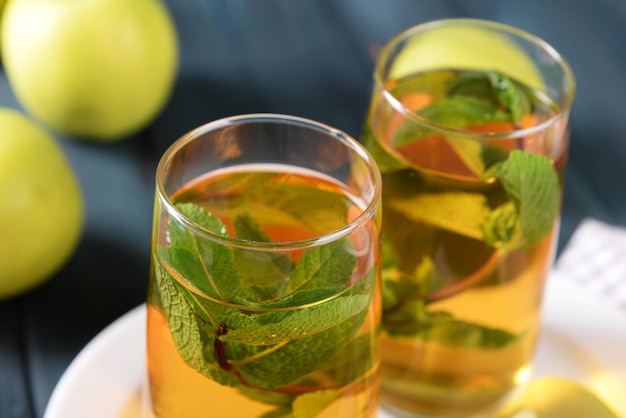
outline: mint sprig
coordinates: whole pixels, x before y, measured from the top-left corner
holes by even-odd
[[[483,125],[490,122],[508,122],[514,125],[532,112],[532,105],[524,87],[512,79],[498,72],[488,72],[484,74],[463,75],[449,80],[446,95],[435,99],[431,104],[416,111],[417,115],[439,126],[443,129],[450,128],[461,129]],[[472,173],[479,177],[484,173],[490,160],[504,157],[497,147],[489,143],[469,139],[434,129],[411,120],[408,120],[401,124],[394,134],[392,142],[395,147],[400,148],[433,135],[444,135],[444,139]]]
[[[495,247],[513,247],[518,246],[524,249],[529,249],[552,231],[560,208],[560,187],[558,175],[552,163],[547,157],[518,150],[513,150],[506,161],[497,165],[494,170],[515,209],[517,216],[517,223],[513,219],[513,212],[509,206],[496,209],[497,213],[489,218],[485,224],[485,237],[488,244]]]
[[[183,216],[206,232],[206,236],[201,237],[187,229],[186,225],[173,218],[168,225],[168,245],[160,245],[155,252],[155,274],[161,305],[178,351],[185,362],[199,372],[221,384],[235,387],[251,398],[278,406],[265,417],[293,416],[312,418],[316,412],[311,401],[327,395],[316,394],[329,383],[315,382],[306,375],[319,369],[337,382],[337,390],[361,378],[369,369],[356,373],[344,348],[370,355],[373,349],[367,342],[370,338],[357,338],[356,333],[365,320],[371,301],[371,292],[375,279],[373,271],[355,285],[348,285],[357,262],[353,247],[347,238],[307,250],[298,262],[278,253],[251,251],[230,248],[210,238],[211,234],[227,236],[226,229],[221,221],[200,206],[184,203],[176,206]],[[248,214],[240,214],[234,222],[238,238],[258,242],[269,242],[269,238]],[[258,290],[278,292],[270,300]],[[261,277],[255,276],[254,271],[261,273]],[[262,264],[267,270],[259,269]],[[208,297],[199,296],[204,292]]]

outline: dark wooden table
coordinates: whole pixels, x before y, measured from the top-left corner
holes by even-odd
[[[168,0],[168,4],[176,22],[180,39],[181,59],[176,88],[167,107],[148,129],[114,144],[96,144],[57,137],[79,178],[86,206],[86,221],[82,239],[72,258],[49,282],[26,294],[0,303],[0,418],[29,418],[42,416],[50,396],[61,375],[82,347],[109,323],[143,301],[148,271],[155,166],[162,152],[177,137],[196,126],[224,116],[255,112],[287,113],[323,121],[358,137],[368,102],[373,59],[380,46],[401,30],[425,21],[453,17],[474,17],[506,22],[541,36],[564,54],[573,67],[579,85],[572,118],[572,146],[566,186],[560,250],[581,220],[588,216],[626,227],[626,3],[622,0],[528,0],[524,1],[452,0]],[[19,108],[4,74],[0,71],[0,106]],[[9,197],[0,195],[0,205]]]

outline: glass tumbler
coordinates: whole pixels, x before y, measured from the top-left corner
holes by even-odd
[[[576,88],[572,71],[561,55],[543,40],[521,30],[497,22],[469,19],[451,19],[424,23],[397,35],[381,50],[375,66],[372,98],[362,140],[381,168],[383,180],[382,266],[383,294],[381,400],[384,407],[404,416],[435,417],[465,417],[489,413],[515,388],[529,379],[534,349],[539,330],[544,282],[553,262],[558,234],[564,176],[568,152],[568,119]]]
[[[157,168],[150,278],[147,299],[147,388],[145,392],[145,416],[168,418],[219,417],[263,418],[272,417],[375,418],[378,408],[379,354],[378,347],[381,311],[379,239],[381,182],[379,170],[364,147],[344,133],[313,121],[285,115],[258,114],[232,117],[208,123],[181,137],[165,152]]]

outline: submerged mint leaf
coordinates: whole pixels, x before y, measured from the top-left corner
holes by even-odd
[[[155,264],[155,278],[159,291],[162,308],[178,353],[186,364],[195,370],[220,384],[235,387],[240,384],[239,379],[233,374],[220,369],[213,352],[213,337],[217,329],[212,322],[206,322],[199,316],[194,308],[195,304],[192,300],[193,294],[186,289],[175,280],[159,262]],[[231,309],[231,314],[235,311]]]
[[[531,112],[531,104],[527,94],[520,84],[516,82],[512,79],[498,72],[491,71],[484,74],[461,76],[451,81],[448,87],[448,96],[473,97],[486,102],[499,109],[503,110],[511,115],[509,120],[513,122],[518,122]]]
[[[362,295],[352,295],[354,296],[341,297],[303,309],[292,311],[278,322],[264,323],[263,317],[269,315],[274,316],[274,313],[257,315],[257,326],[246,329],[237,329],[222,336],[221,340],[227,342],[234,341],[250,345],[272,345],[314,335],[333,327],[366,310],[369,305],[369,297]]]
[[[373,271],[353,286],[348,286],[357,262],[353,247],[347,238],[306,251],[295,266],[284,267],[290,275],[277,287],[282,293],[268,304],[247,301],[248,289],[255,286],[252,271],[239,273],[245,264],[235,259],[236,250],[193,233],[174,219],[168,225],[170,245],[160,245],[155,256],[160,300],[180,354],[191,367],[221,384],[237,387],[251,398],[278,406],[266,416],[290,416],[292,395],[273,391],[294,384],[313,384],[313,388],[323,383],[305,380],[308,374],[333,362],[344,347],[354,346],[353,342],[367,315],[371,297],[367,290],[376,281]],[[184,216],[209,232],[226,235],[226,231],[221,221],[201,207],[191,204],[182,204],[177,206]],[[242,216],[234,223],[239,236],[262,241],[267,238],[251,217]],[[321,300],[320,304],[297,310],[287,309],[259,314],[255,309],[286,308]],[[248,310],[242,310],[233,304],[247,303]],[[256,263],[269,263],[264,258]],[[334,299],[328,299],[338,293],[342,294]],[[208,297],[201,297],[204,288]],[[244,266],[251,269],[254,262]],[[228,303],[220,303],[223,296]]]
[[[416,114],[444,128],[451,128],[462,129],[495,121],[510,121],[510,115],[500,110],[489,103],[474,97],[454,96],[439,99],[431,104],[419,110]],[[435,135],[440,135],[454,151],[463,162],[468,169],[472,171],[475,175],[479,176],[485,171],[485,156],[487,148],[493,148],[483,142],[449,134],[429,128],[414,121],[407,120],[396,130],[393,140],[394,146],[401,148],[413,143]]]
[[[494,121],[510,121],[511,117],[505,112],[478,98],[462,96],[454,96],[441,99],[418,111],[417,114],[430,121],[442,126],[450,128],[462,128],[473,125],[478,125]]]
[[[514,149],[509,155],[508,159],[499,165],[496,172],[507,194],[517,209],[519,220],[519,237],[522,248],[528,249],[552,231],[560,208],[560,187],[558,175],[550,160],[544,156]]]
[[[291,409],[291,405],[296,396],[290,394],[253,388],[243,386],[239,388],[239,392],[251,399],[262,402],[267,404],[288,407],[290,413]]]
[[[328,406],[341,396],[341,391],[337,390],[321,390],[319,391],[311,392],[298,396],[293,403],[293,418],[314,418]]]
[[[440,99],[417,111],[416,114],[427,120],[432,122],[445,128],[456,128],[461,129],[469,126],[482,124],[493,121],[510,121],[510,115],[498,109],[489,103],[474,97],[455,96]],[[436,132],[411,120],[402,123],[394,135],[393,144],[396,148],[414,142]]]
[[[203,350],[207,340],[207,335],[201,331],[201,327],[197,320],[191,305],[184,296],[184,291],[168,273],[160,263],[155,263],[155,278],[159,291],[161,297],[162,307],[175,344],[179,353],[184,361],[191,367],[204,375],[209,376],[215,368],[211,367],[211,362],[207,362],[203,354]]]
[[[336,286],[338,287],[318,288],[299,290],[282,299],[266,303],[257,304],[257,307],[265,309],[276,309],[293,307],[306,305],[326,299],[341,292],[346,286]]]
[[[494,209],[485,220],[482,226],[486,244],[494,248],[505,248],[518,239],[519,229],[519,219],[515,205],[509,201]]]
[[[291,260],[288,256],[280,253],[262,250],[258,251],[234,248],[234,260],[242,279],[243,284],[246,289],[246,299],[255,302],[260,302],[284,296],[279,291],[283,287],[293,267]],[[234,224],[237,238],[253,242],[271,242],[271,239],[248,213],[242,213],[235,219]]]
[[[444,312],[434,312],[430,314],[428,327],[424,334],[424,338],[451,346],[458,346],[485,349],[498,349],[508,345],[519,340],[523,336],[513,334],[507,331],[458,320]]]
[[[329,361],[337,351],[355,337],[367,314],[367,308],[346,320],[330,328],[312,335],[287,342],[278,343],[272,346],[253,346],[233,341],[226,343],[226,353],[231,364],[237,369],[244,380],[255,386],[266,388],[276,388],[289,386]]]
[[[332,288],[344,286],[348,283],[356,266],[356,257],[352,246],[348,238],[344,238],[306,251],[290,275],[288,286],[290,291],[323,288]]]
[[[389,335],[399,337],[413,337],[440,343],[449,346],[457,346],[482,349],[499,349],[516,341],[522,337],[503,330],[458,320],[448,313],[440,311],[430,312],[426,309],[424,301],[417,299],[407,301],[393,310],[385,313],[383,320],[383,327]]]
[[[226,301],[232,301],[240,298],[242,285],[240,276],[235,265],[234,254],[228,247],[199,235],[172,218],[168,225],[170,247],[160,247],[160,253],[190,286],[211,297]],[[190,203],[183,203],[176,206],[179,211],[188,219],[209,232],[219,235],[227,236],[226,228],[221,220],[201,207]]]

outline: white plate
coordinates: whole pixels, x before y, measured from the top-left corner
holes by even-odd
[[[536,355],[534,376],[555,375],[567,377],[584,384],[596,392],[621,415],[626,416],[626,327],[624,323],[626,312],[615,304],[608,303],[587,290],[576,285],[572,281],[553,273],[548,282],[544,304],[544,324]],[[115,321],[99,334],[84,348],[70,365],[60,380],[49,401],[44,418],[130,418],[138,409],[138,395],[145,372],[144,354],[145,350],[145,306],[141,305]],[[381,413],[380,417],[390,417],[385,413]]]

